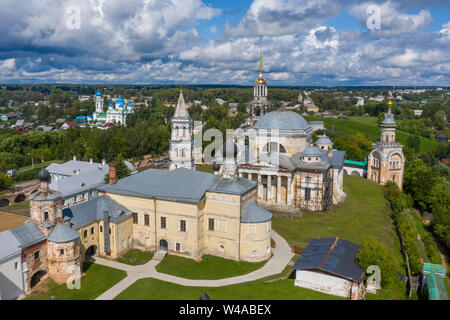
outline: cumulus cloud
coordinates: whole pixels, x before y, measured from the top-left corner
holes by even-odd
[[[317,85],[340,84],[444,84],[449,82],[450,22],[443,24],[439,30],[431,32],[426,29],[434,22],[428,6],[446,6],[440,1],[405,0],[393,1],[377,0],[361,3],[355,0],[254,0],[239,22],[233,24],[227,23],[221,32],[214,22],[207,27],[202,26],[202,21],[235,14],[226,9],[214,8],[199,0],[29,0],[23,1],[3,0],[0,15],[2,38],[0,45],[0,82],[11,81],[154,83],[176,82],[191,83],[230,83],[251,85],[258,72],[259,48],[263,48],[263,71],[270,84],[300,84]],[[358,20],[362,28],[350,31],[331,25],[326,21],[337,16],[346,11]],[[381,29],[369,31],[366,27],[367,5],[379,5],[381,12]],[[207,40],[201,36],[201,29],[208,34],[218,34],[218,40]],[[79,9],[79,21],[74,20],[74,6]]]

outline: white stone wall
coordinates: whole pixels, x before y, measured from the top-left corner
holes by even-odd
[[[306,288],[325,293],[337,296],[346,297],[350,298],[352,282],[338,277],[315,271],[301,270],[297,270],[296,273],[295,285],[301,287]]]
[[[24,293],[24,280],[21,260],[20,253],[17,254],[7,259],[0,262],[0,300],[11,300],[15,299]]]

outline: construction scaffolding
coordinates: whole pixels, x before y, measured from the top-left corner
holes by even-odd
[[[297,173],[294,180],[294,205],[308,211],[320,211],[327,212],[330,208],[332,204],[332,197],[333,193],[332,186],[332,179],[331,170],[321,171],[323,170],[311,170],[313,171]],[[309,177],[311,181],[307,181]]]

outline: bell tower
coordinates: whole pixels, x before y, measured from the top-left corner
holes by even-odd
[[[187,110],[181,86],[180,87],[180,93],[176,108],[175,113],[172,119],[171,130],[170,153],[170,171],[181,167],[189,169],[194,169],[194,141],[192,137],[193,133],[193,122]]]
[[[402,150],[403,146],[398,143],[395,138],[396,129],[396,125],[394,120],[394,116],[392,112],[392,102],[391,97],[389,97],[388,106],[388,110],[383,121],[380,126],[381,128],[380,140],[373,144],[373,149],[368,157],[368,164],[367,179],[374,181],[383,185],[390,181],[394,181],[402,190],[403,182],[405,158]]]

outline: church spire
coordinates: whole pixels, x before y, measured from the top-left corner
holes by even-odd
[[[260,48],[260,60],[259,69],[259,73],[262,74],[262,48]]]
[[[189,118],[189,114],[187,110],[183,94],[182,90],[182,86],[180,84],[180,93],[176,108],[174,116],[174,118]]]

